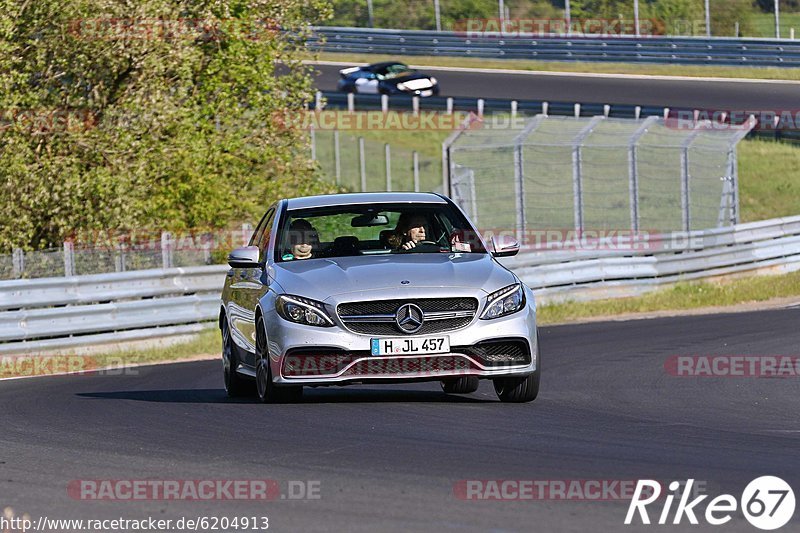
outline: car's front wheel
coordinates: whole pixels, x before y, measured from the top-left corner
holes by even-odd
[[[472,376],[466,376],[464,377],[454,378],[441,381],[441,386],[445,393],[452,394],[467,394],[475,392],[479,387],[479,378]]]
[[[496,393],[499,398],[502,402],[517,403],[531,402],[538,397],[540,377],[538,370],[532,374],[525,377],[517,378],[497,378],[493,380]]]
[[[303,390],[302,386],[289,386],[279,387],[274,385],[272,377],[267,348],[266,334],[264,327],[263,317],[259,317],[256,326],[256,386],[259,399],[263,403],[291,403],[302,399]]]

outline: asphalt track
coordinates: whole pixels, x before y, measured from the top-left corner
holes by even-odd
[[[684,108],[720,109],[733,111],[774,110],[800,110],[800,83],[749,82],[670,79],[629,78],[609,76],[583,76],[528,73],[524,74],[475,72],[467,70],[459,71],[426,68],[424,72],[430,72],[439,80],[442,96],[509,99],[608,104],[619,104]],[[314,65],[318,72],[316,78],[317,89],[335,91],[341,65]]]
[[[261,405],[249,400],[228,400],[221,387],[221,364],[211,361],[142,367],[133,375],[78,375],[0,381],[0,505],[35,518],[172,518],[204,516],[269,515],[271,531],[650,531],[655,527],[623,527],[628,502],[532,501],[466,501],[454,497],[454,483],[470,479],[586,480],[703,479],[711,496],[727,492],[738,498],[748,481],[766,474],[779,476],[800,490],[800,401],[797,378],[676,378],[665,373],[664,362],[670,355],[796,355],[800,341],[800,309],[785,309],[753,313],[601,323],[541,328],[541,342],[544,349],[542,391],[536,403],[519,405],[498,403],[488,381],[473,396],[446,397],[435,384],[308,389],[304,402],[292,405]],[[276,500],[268,502],[82,501],[68,497],[66,485],[76,479],[278,479],[284,492],[290,480],[320,481],[320,499],[305,501]],[[722,528],[691,526],[691,531],[757,531],[739,514]],[[800,512],[782,531],[799,530]],[[686,520],[680,528],[654,526],[661,530],[689,530]]]

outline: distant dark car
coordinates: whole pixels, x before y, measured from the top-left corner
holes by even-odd
[[[383,62],[364,66],[347,68],[340,71],[341,78],[336,88],[340,91],[361,94],[386,94],[390,95],[403,94],[414,96],[426,97],[438,95],[439,91],[438,81],[434,77],[415,70],[402,63],[396,62]]]

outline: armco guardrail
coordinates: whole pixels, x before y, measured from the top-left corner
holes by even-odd
[[[311,46],[328,52],[373,53],[400,55],[454,56],[505,59],[522,59],[555,61],[638,62],[689,64],[771,66],[800,67],[800,43],[788,40],[679,37],[606,38],[590,37],[540,36],[507,37],[500,35],[472,36],[459,32],[416,31],[336,27],[316,27],[310,41]]]
[[[585,300],[636,295],[670,283],[727,275],[749,273],[760,271],[785,272],[800,270],[800,216],[737,225],[731,227],[666,236],[652,236],[647,246],[637,250],[619,251],[614,250],[571,252],[545,251],[523,253],[503,261],[505,265],[514,270],[536,293],[540,301]],[[672,246],[679,241],[681,246]]]
[[[134,271],[119,273],[26,280],[0,281],[0,353],[14,353],[69,349],[75,347],[163,337],[197,332],[218,316],[220,295],[228,265]]]
[[[317,102],[310,102],[309,107],[321,106],[323,101],[326,109],[347,109],[351,111],[367,111],[388,110],[402,112],[412,112],[416,110],[450,112],[499,113],[541,114],[559,116],[580,116],[585,117],[604,116],[612,118],[636,119],[649,116],[662,116],[673,119],[702,111],[693,109],[658,106],[643,106],[624,104],[610,104],[586,102],[569,102],[534,100],[517,100],[493,98],[447,97],[435,97],[419,98],[402,95],[354,94],[332,91],[318,91]],[[752,130],[748,137],[753,137],[800,143],[800,131],[795,128],[766,128]]]
[[[0,282],[0,354],[26,353],[163,337],[196,332],[213,324],[218,315],[220,292],[228,266],[207,266],[74,277]],[[768,271],[785,272],[800,270],[800,220],[800,216],[743,224],[727,228],[695,232],[679,236],[651,236],[647,247],[630,251],[597,250],[525,252],[501,261],[516,272],[535,292],[540,303],[569,299],[578,301],[639,294],[670,283],[725,275]],[[677,241],[688,244],[669,249]]]

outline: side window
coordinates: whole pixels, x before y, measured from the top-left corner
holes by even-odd
[[[265,214],[254,231],[249,241],[248,246],[257,246],[261,239],[262,238],[265,227],[270,221],[274,212],[274,208],[270,208]]]
[[[268,247],[270,243],[271,233],[274,221],[274,216],[275,210],[272,209],[265,220],[265,223],[257,245],[260,250],[259,259],[262,263],[266,260]]]

